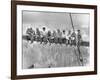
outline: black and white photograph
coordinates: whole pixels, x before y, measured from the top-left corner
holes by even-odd
[[[85,5],[81,5],[54,3],[31,2],[30,2],[18,1],[17,2],[13,2],[12,6],[12,55],[11,59],[12,63],[12,77],[17,79],[36,78],[53,77],[66,76],[83,75],[96,74],[97,72],[97,45],[96,41],[97,37],[96,32],[97,27],[96,23],[97,15],[96,17],[97,10],[96,6]]]
[[[24,11],[23,9],[22,14],[22,68],[25,69],[44,68],[48,68],[67,67],[71,67],[84,66],[88,66],[90,63],[90,50],[89,52],[90,46],[90,29],[89,31],[90,25],[90,17],[88,13],[78,13],[60,12],[55,12],[37,11],[28,11],[30,10]]]

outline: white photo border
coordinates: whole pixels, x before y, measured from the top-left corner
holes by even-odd
[[[72,8],[66,8],[54,7],[38,6],[33,6],[21,5],[17,5],[17,54],[16,52],[17,56],[17,75],[29,75],[33,74],[32,75],[40,74],[44,74],[59,73],[63,73],[78,72],[93,71],[94,71],[94,35],[95,37],[94,32],[94,9],[88,9]],[[90,15],[90,54],[91,52],[90,57],[90,64],[89,66],[79,67],[71,67],[55,68],[47,68],[43,69],[45,68],[37,69],[22,69],[21,65],[22,67],[22,10],[28,10],[35,11],[33,10],[38,11],[44,11],[59,12],[64,12],[79,13],[89,13]]]

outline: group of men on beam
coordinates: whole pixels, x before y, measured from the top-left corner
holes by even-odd
[[[26,40],[30,40],[32,44],[34,41],[40,42],[40,44],[45,44],[49,43],[51,46],[51,43],[59,44],[74,45],[80,45],[81,41],[82,43],[82,37],[81,32],[82,31],[78,30],[74,32],[70,30],[63,30],[61,31],[60,29],[54,30],[50,31],[52,30],[46,30],[46,27],[43,27],[42,30],[39,30],[39,28],[36,28],[36,30],[32,29],[32,27],[28,28],[27,28],[26,32],[27,36],[28,39]]]

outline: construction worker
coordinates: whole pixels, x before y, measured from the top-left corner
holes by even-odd
[[[53,38],[58,37],[56,35],[56,31],[54,29],[52,35]]]
[[[34,29],[32,35],[31,39],[31,43],[33,43],[34,40],[35,42],[35,36],[36,38],[35,33],[35,32]]]
[[[52,36],[50,29],[47,33],[47,38],[49,42],[50,46],[51,44],[51,34]]]
[[[40,38],[40,31],[37,27],[36,29],[36,36],[39,36]]]
[[[71,45],[76,45],[76,33],[74,31],[71,35]]]
[[[35,31],[31,28],[28,28],[26,32],[26,35],[27,33],[31,41],[32,44],[33,41],[33,36],[35,35]]]
[[[36,28],[36,40],[37,42],[41,41],[41,37],[39,36],[41,36],[39,28]]]
[[[51,37],[51,33],[50,29],[47,33],[47,37],[50,38]]]
[[[26,34],[29,34],[27,35],[32,36],[33,32],[34,32],[32,28],[28,28],[26,32]]]
[[[57,28],[57,33],[58,43],[60,43],[61,45],[62,41],[61,38],[62,40],[62,32],[58,29]]]
[[[77,30],[77,44],[79,47],[82,41],[82,38],[80,30]]]
[[[43,30],[42,33],[42,43],[43,41],[46,45],[47,41],[47,32],[45,27],[43,27],[42,30]]]
[[[53,30],[51,39],[52,41],[51,42],[56,44],[57,42],[57,38],[58,40],[57,35],[57,34],[55,30]]]
[[[62,35],[62,43],[64,43],[65,45],[66,41],[66,34],[65,30],[63,30]]]
[[[67,35],[66,38],[68,41],[68,43],[67,44],[71,45],[71,30],[69,30]]]

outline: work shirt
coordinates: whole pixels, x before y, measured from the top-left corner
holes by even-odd
[[[69,39],[67,40],[71,39],[71,33],[67,33],[66,35],[66,39]]]
[[[62,32],[58,32],[57,35],[58,38],[61,38],[62,36]]]
[[[71,40],[75,40],[76,38],[76,33],[74,31],[71,35]]]
[[[41,36],[43,37],[47,37],[47,31],[41,31]]]
[[[66,36],[66,33],[63,33],[62,36],[62,38],[66,38],[67,34]]]

